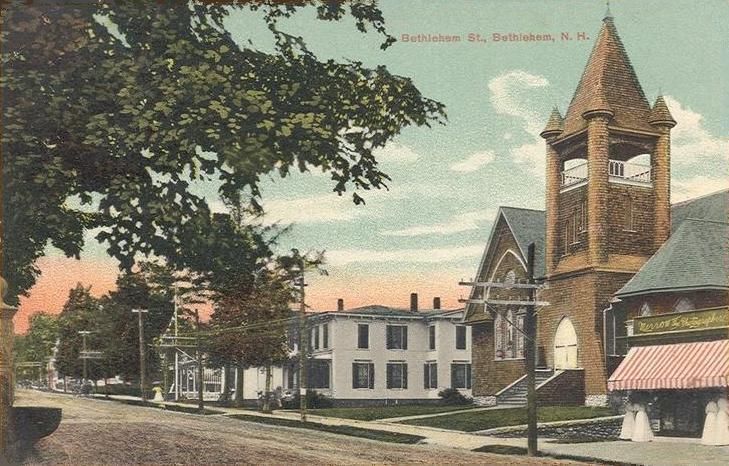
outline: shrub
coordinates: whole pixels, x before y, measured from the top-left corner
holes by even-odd
[[[447,405],[466,405],[472,403],[472,399],[463,395],[460,391],[454,388],[448,388],[439,392],[438,394],[441,399],[441,403]]]
[[[313,390],[308,390],[306,398],[307,402],[307,408],[311,408],[315,409],[320,408],[330,408],[334,406],[333,400],[325,395]],[[300,405],[300,396],[298,392],[292,396],[282,399],[282,407],[285,409],[297,409]]]

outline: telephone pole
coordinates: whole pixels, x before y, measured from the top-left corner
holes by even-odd
[[[144,309],[133,309],[132,312],[138,314],[139,338],[139,347],[140,369],[140,385],[141,399],[144,404],[147,400],[146,391],[146,356],[144,340],[143,318],[143,314],[148,313],[148,310]]]
[[[83,361],[83,368],[82,385],[85,386],[87,381],[88,376],[87,371],[88,373],[87,366],[87,357],[85,357],[87,353],[87,336],[92,332],[88,331],[77,331],[82,337],[82,349],[81,358]]]
[[[459,302],[483,305],[485,312],[489,312],[493,315],[500,313],[504,319],[503,310],[489,308],[489,305],[510,306],[523,306],[526,310],[523,329],[518,328],[517,324],[506,319],[507,323],[523,334],[525,338],[524,352],[527,387],[528,455],[534,456],[538,455],[537,436],[537,399],[535,378],[536,366],[536,346],[537,330],[536,307],[549,306],[548,302],[537,300],[536,294],[537,290],[545,286],[536,283],[534,278],[535,246],[533,242],[528,246],[527,259],[526,282],[488,281],[472,280],[468,282],[462,280],[459,285],[472,287],[471,296],[477,296],[476,292],[478,288],[485,289],[489,291],[493,288],[511,290],[526,290],[527,298],[507,299],[491,298],[487,291],[482,294],[488,298],[480,298],[460,299]]]
[[[527,408],[528,442],[528,456],[535,456],[538,454],[537,437],[537,402],[535,377],[536,369],[536,323],[535,304],[526,306],[526,313],[524,321],[524,330],[527,338],[525,338],[525,363],[527,375]],[[535,245],[532,243],[528,246],[527,275],[527,284],[534,284]],[[535,303],[536,289],[532,287],[528,289],[528,301]]]
[[[298,320],[299,334],[298,342],[299,350],[299,378],[300,416],[302,422],[307,422],[307,360],[308,338],[306,326],[305,286],[304,265],[304,260],[300,255],[298,249],[292,249],[293,254],[298,263],[297,264],[300,274],[297,278],[300,291],[300,315]],[[297,271],[295,268],[291,271]]]
[[[204,369],[202,357],[200,334],[200,327],[199,312],[196,308],[194,312],[196,327],[196,339],[195,343],[196,347],[196,355],[198,370],[198,410],[201,415],[204,411],[203,389],[204,387]]]

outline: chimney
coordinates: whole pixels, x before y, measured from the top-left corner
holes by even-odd
[[[337,311],[340,312],[344,311],[344,301],[342,298],[338,298],[340,299],[337,299]]]
[[[433,300],[433,308],[434,310],[438,310],[441,309],[441,301],[440,297],[434,297]]]
[[[413,312],[418,312],[418,294],[416,293],[411,293],[410,298],[410,311]]]

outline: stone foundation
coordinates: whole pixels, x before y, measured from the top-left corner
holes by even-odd
[[[608,406],[608,394],[600,394],[598,395],[586,395],[585,400],[585,406],[598,407],[604,407]]]
[[[494,406],[497,404],[497,400],[496,396],[476,396],[472,398],[475,405],[483,407]]]

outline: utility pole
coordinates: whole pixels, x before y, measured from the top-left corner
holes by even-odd
[[[524,323],[526,337],[525,340],[525,362],[527,377],[527,408],[528,442],[528,456],[535,456],[538,454],[537,437],[537,402],[535,377],[536,369],[536,323],[535,304],[526,306],[526,313]],[[528,247],[527,274],[527,284],[534,284],[535,243],[531,243]],[[527,288],[528,294],[528,301],[536,302],[536,288]]]
[[[82,337],[82,355],[81,357],[83,361],[83,367],[82,386],[86,387],[85,386],[87,381],[88,376],[87,363],[87,336],[92,332],[88,331],[77,331]]]
[[[198,368],[198,410],[201,415],[204,411],[203,391],[204,385],[204,370],[202,356],[200,334],[200,328],[199,311],[195,309],[196,336],[196,356]]]
[[[174,298],[173,302],[174,310],[174,357],[175,371],[174,369],[175,379],[174,385],[175,387],[175,401],[179,401],[180,393],[179,359],[178,336],[178,290],[176,285],[174,291]]]
[[[141,399],[144,404],[147,400],[146,391],[146,357],[144,340],[143,319],[143,314],[149,311],[145,309],[133,309],[132,313],[138,313],[139,339],[139,347],[140,369],[140,385]]]
[[[536,283],[534,278],[535,246],[532,242],[528,247],[527,260],[526,282],[487,281],[472,280],[468,282],[462,280],[459,285],[472,287],[471,298],[467,299],[459,299],[459,302],[484,305],[485,311],[493,315],[504,311],[488,307],[489,305],[510,306],[523,306],[526,310],[523,329],[519,329],[516,322],[512,322],[507,319],[507,323],[523,334],[525,338],[524,352],[527,387],[528,455],[534,456],[538,455],[537,432],[537,399],[535,378],[536,368],[536,341],[537,335],[536,306],[549,306],[549,302],[537,300],[536,291],[545,286]],[[489,291],[493,288],[511,290],[527,290],[527,298],[509,299],[490,298]],[[479,288],[488,290],[482,294],[486,298],[477,298],[476,290]]]
[[[298,266],[300,274],[298,278],[298,284],[300,288],[300,313],[298,321],[299,333],[298,343],[299,347],[299,383],[300,405],[300,416],[302,422],[307,422],[307,360],[308,338],[306,323],[305,288],[304,261],[297,249],[292,249],[293,255],[298,262]],[[291,270],[296,271],[296,269]]]

